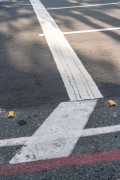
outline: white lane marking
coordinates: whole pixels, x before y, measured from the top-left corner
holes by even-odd
[[[115,27],[111,28],[107,28],[97,29],[85,30],[75,31],[67,32],[63,32],[63,35],[70,35],[75,34],[88,33],[98,32],[107,31],[111,31],[120,30],[120,27]],[[44,34],[39,34],[40,37],[45,36]]]
[[[120,132],[120,125],[114,125],[112,126],[108,126],[96,128],[83,129],[81,136],[81,137],[85,137],[99,135],[111,133]],[[32,142],[31,143],[36,140],[35,139],[35,137],[34,139],[31,135],[31,137],[24,137],[16,138],[6,139],[0,140],[0,147],[7,147],[11,146],[24,145],[26,144],[28,140]]]
[[[26,143],[25,147],[21,148],[20,152],[15,155],[10,162],[10,164],[14,164],[24,162],[34,161],[36,160],[49,159],[69,156],[74,147],[82,133],[83,130],[95,106],[96,106],[97,100],[87,100],[83,101],[69,102],[64,102],[60,104],[46,120]]]
[[[44,34],[55,61],[62,78],[67,91],[69,96],[70,100],[74,100],[89,99],[99,98],[103,97],[95,83],[89,74],[72,48],[63,35],[61,31],[53,19],[47,11],[39,0],[31,0],[31,3],[40,23],[43,30]],[[36,7],[35,3],[36,4],[38,5]]]
[[[105,134],[119,132],[120,130],[120,125],[114,125],[112,126],[108,126],[96,128],[84,129],[82,134],[81,137],[92,136],[96,135]]]
[[[24,145],[29,139],[30,141],[30,137],[19,137],[21,138],[16,138],[6,139],[0,140],[0,147],[4,147],[11,146]]]
[[[72,6],[58,7],[49,7],[45,9],[49,10],[55,10],[66,9],[79,8],[93,7],[102,6],[115,5],[120,4],[120,2],[115,2],[117,3],[107,3],[99,4],[95,4],[89,5],[91,4],[85,5]],[[23,4],[24,6],[29,6],[32,4]],[[33,2],[33,5],[37,5],[36,6],[40,4],[34,4]],[[0,1],[4,1],[5,0],[0,0]],[[21,5],[22,5],[22,4],[21,4]]]
[[[117,3],[107,3],[99,4],[85,5],[75,6],[61,7],[55,7],[45,8],[48,10],[55,10],[68,9],[76,8],[80,8],[93,7],[102,6],[115,5],[120,4],[120,2],[115,2]]]

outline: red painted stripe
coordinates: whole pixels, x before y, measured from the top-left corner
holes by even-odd
[[[8,175],[20,173],[31,172],[46,170],[59,168],[69,166],[77,165],[92,164],[102,162],[107,162],[116,160],[120,160],[120,151],[111,151],[109,152],[103,152],[90,154],[77,156],[74,156],[62,158],[47,160],[43,160],[31,162],[25,163],[21,163],[16,165],[12,165],[4,166],[0,167],[0,175]]]

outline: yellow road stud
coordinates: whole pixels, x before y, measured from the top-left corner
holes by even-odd
[[[9,111],[8,114],[8,118],[14,118],[15,116],[15,112],[13,111]]]
[[[116,106],[116,103],[112,100],[108,100],[107,102],[110,107],[112,106]]]

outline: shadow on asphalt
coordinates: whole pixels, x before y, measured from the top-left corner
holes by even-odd
[[[51,53],[44,38],[44,37],[39,38],[38,34],[43,32],[34,13],[31,6],[23,6],[23,4],[30,4],[24,0],[19,2],[10,2],[6,1],[4,2],[0,2],[0,9],[1,13],[0,22],[1,26],[0,33],[0,95],[0,106],[3,108],[12,108],[35,107],[40,106],[44,104],[49,104],[55,107],[62,101],[68,101],[68,97],[64,86],[61,78],[57,69]],[[113,80],[118,78],[115,65],[108,61],[99,60],[93,61],[86,56],[81,54],[83,52],[77,51],[78,55],[89,72],[92,76],[101,91],[105,97],[115,96],[119,96],[120,87],[120,83],[113,81],[106,82],[104,78],[102,82],[100,76],[103,76],[109,74],[110,77],[112,73]],[[100,21],[108,24],[108,26],[112,24],[113,21],[119,24],[120,20],[114,17],[110,17],[107,13],[107,7],[104,7],[104,13],[97,8],[87,11],[81,8],[79,14],[74,13],[71,9],[69,15],[81,22],[88,25],[93,28],[104,28],[98,25],[91,21],[87,18],[88,16],[93,18],[96,17]],[[118,42],[120,38],[116,32],[101,32],[108,36]],[[72,27],[72,24],[68,21],[64,21],[64,26]],[[109,6],[109,11],[118,8],[115,6]],[[107,19],[111,19],[111,22],[107,21]],[[108,89],[111,89],[110,93],[108,93]],[[99,76],[97,74],[99,69]],[[57,13],[59,16],[59,11]],[[100,65],[100,69],[98,68]]]

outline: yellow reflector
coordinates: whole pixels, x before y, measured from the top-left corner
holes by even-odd
[[[13,111],[9,111],[8,114],[8,118],[14,118],[15,116],[15,112]]]
[[[112,100],[108,100],[107,102],[109,106],[116,106],[116,103]]]

